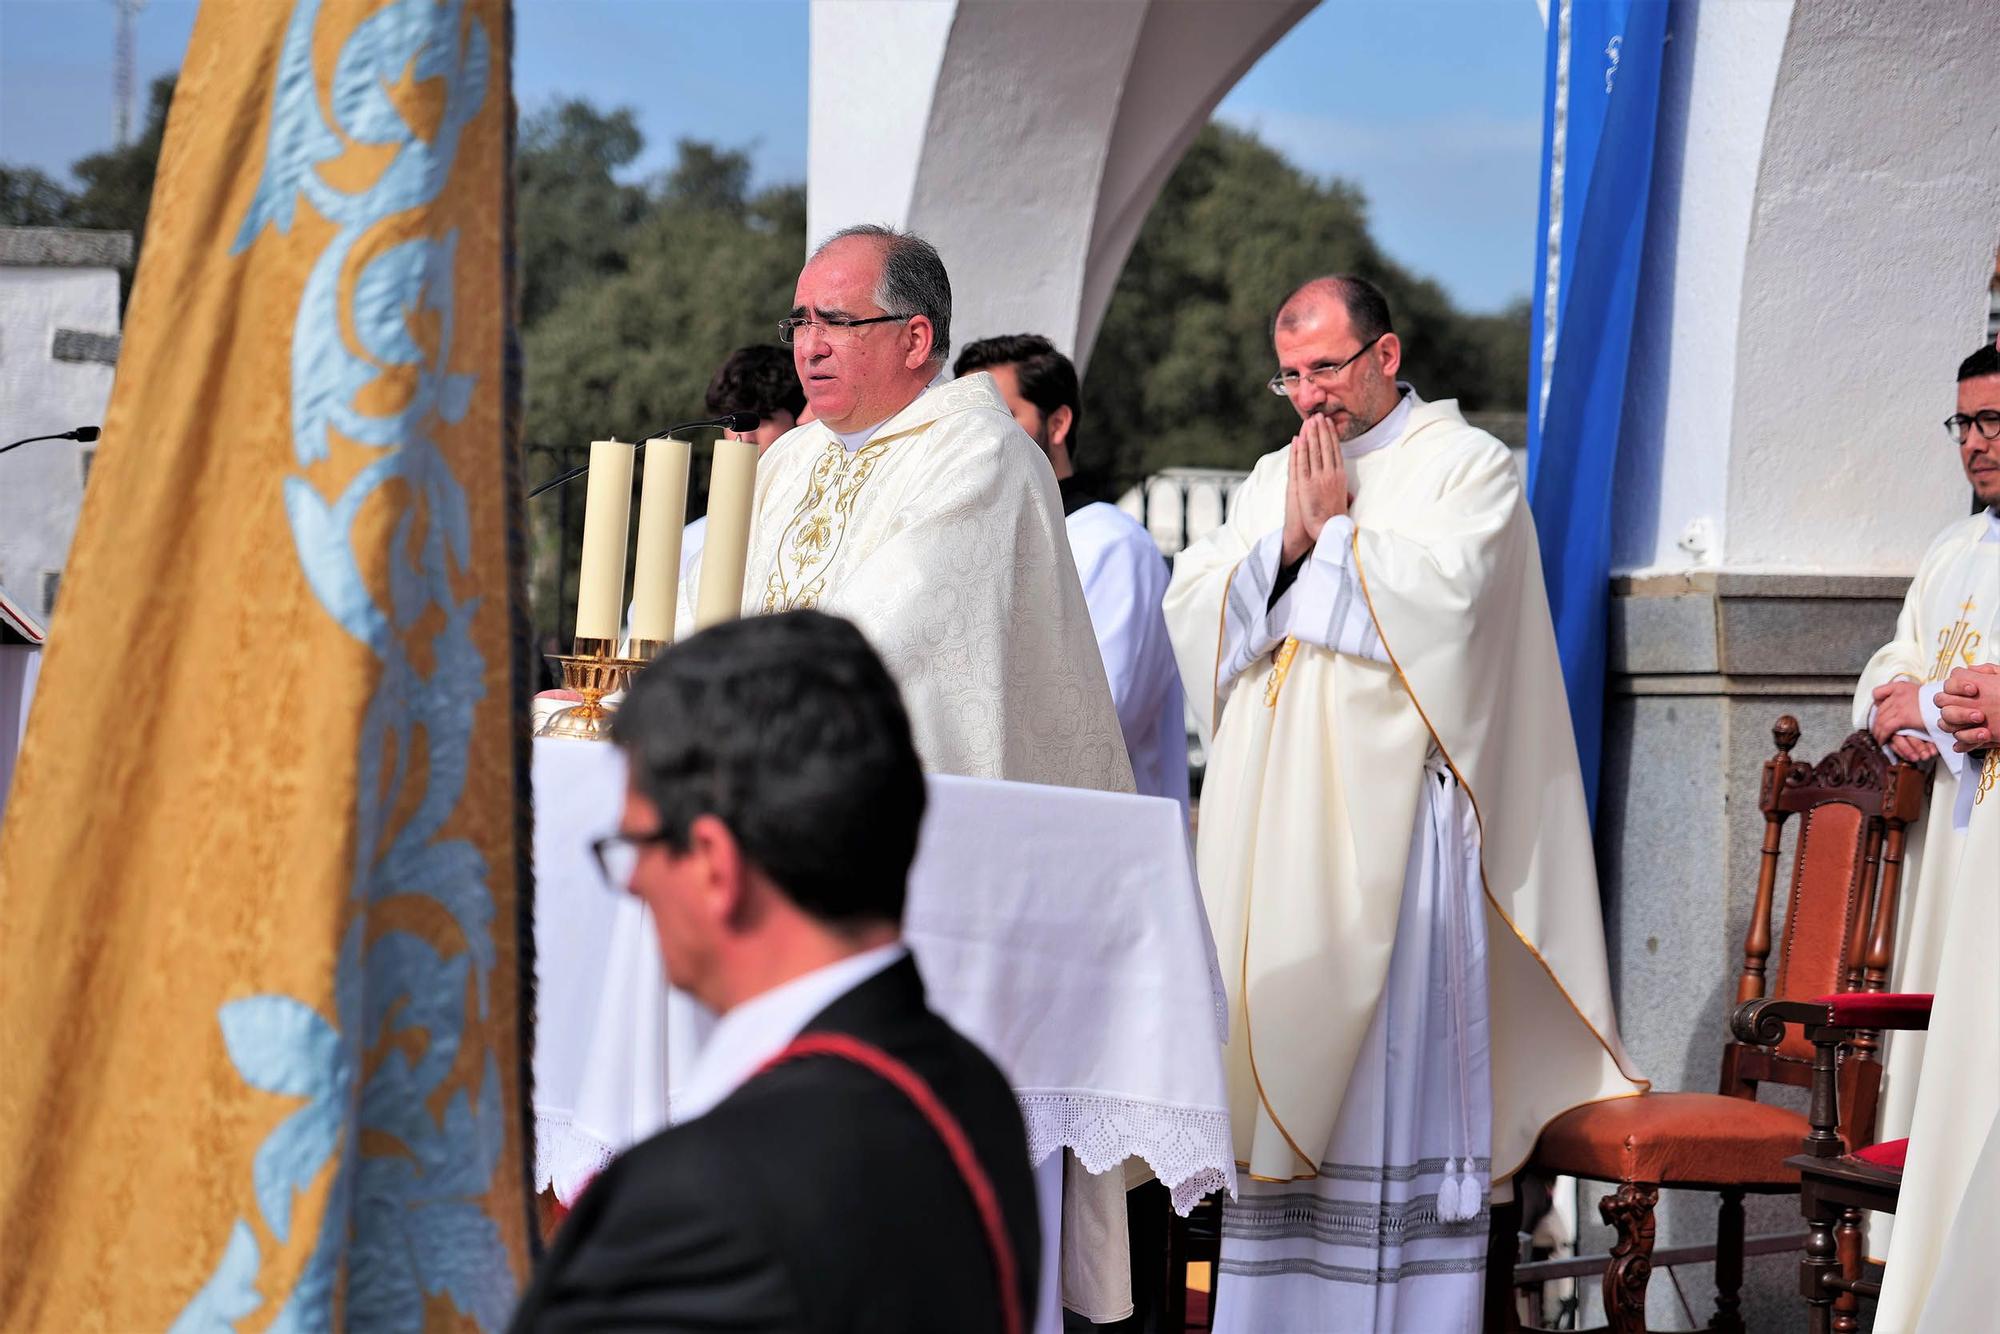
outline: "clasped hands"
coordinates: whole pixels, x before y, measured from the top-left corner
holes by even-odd
[[[1330,418],[1319,415],[1305,417],[1300,431],[1290,443],[1285,521],[1283,530],[1281,565],[1291,566],[1310,553],[1329,519],[1347,514],[1352,501],[1339,439]]]
[[[1968,753],[1995,745],[1995,720],[2000,718],[2000,664],[1984,663],[1951,671],[1934,698],[1941,729],[1953,735],[1955,752]],[[1937,749],[1929,740],[1897,734],[1905,730],[1925,731],[1920,704],[1921,684],[1901,679],[1879,686],[1871,693],[1876,706],[1872,735],[1906,762],[1915,763],[1936,757]]]

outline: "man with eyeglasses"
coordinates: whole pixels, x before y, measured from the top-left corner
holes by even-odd
[[[1883,1140],[1910,1137],[1901,1201],[1893,1220],[1876,1220],[1869,1251],[1888,1260],[1877,1317],[1878,1329],[1919,1328],[1918,1315],[1961,1195],[2000,1103],[2000,870],[2000,752],[1993,729],[2000,724],[2000,349],[1986,344],[1958,368],[1956,410],[1945,423],[1980,511],[1946,526],[1926,553],[1906,595],[1895,637],[1875,654],[1861,676],[1854,703],[1856,721],[1905,762],[1936,761],[1928,816],[1905,854],[1904,902],[1908,905],[1891,990],[1936,993],[1929,1031],[1890,1034],[1878,1119]]]
[[[989,375],[947,381],[952,290],[938,252],[920,237],[866,224],[839,231],[812,254],[798,278],[793,311],[779,325],[815,420],[788,433],[762,458],[757,479],[743,601],[746,615],[814,607],[852,618],[882,655],[903,693],[925,767],[945,773],[1121,791],[1132,791],[1131,771],[1066,537],[1056,485],[1045,460],[1014,420]],[[690,626],[700,559],[684,574],[683,631]]]
[[[1000,1070],[934,1012],[899,929],[926,796],[907,717],[883,664],[851,624],[815,612],[723,623],[673,646],[642,673],[617,717],[614,737],[628,759],[628,788],[618,833],[596,844],[605,877],[647,903],[667,977],[722,1016],[675,1104],[677,1125],[625,1151],[580,1197],[514,1316],[516,1331],[631,1329],[767,1331],[1016,1331],[1035,1304],[1040,1254],[1035,1192],[1019,1105]]]
[[[1381,292],[1363,278],[1335,274],[1294,291],[1274,318],[1275,392],[1289,398],[1302,423],[1292,442],[1261,460],[1236,494],[1226,523],[1178,557],[1165,608],[1187,692],[1212,737],[1199,821],[1198,868],[1230,999],[1228,1059],[1241,1192],[1224,1206],[1215,1329],[1237,1331],[1480,1330],[1490,1200],[1502,1200],[1544,1127],[1578,1104],[1630,1095],[1645,1086],[1623,1056],[1611,1000],[1591,837],[1531,517],[1507,448],[1465,422],[1453,401],[1427,402],[1398,378],[1402,347]]]

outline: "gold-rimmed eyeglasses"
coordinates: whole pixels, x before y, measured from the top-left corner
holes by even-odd
[[[1365,342],[1352,356],[1337,362],[1323,363],[1308,369],[1303,377],[1322,389],[1328,389],[1345,369],[1358,360],[1385,335],[1379,334]],[[1267,381],[1267,387],[1276,395],[1289,398],[1294,394],[1302,376],[1297,372],[1281,372]]]

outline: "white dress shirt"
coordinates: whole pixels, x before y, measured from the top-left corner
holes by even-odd
[[[795,978],[734,1007],[720,1018],[700,1053],[684,1091],[676,1091],[670,1112],[675,1123],[688,1122],[711,1111],[789,1044],[811,1020],[839,998],[907,956],[907,947],[899,940],[840,960]]]

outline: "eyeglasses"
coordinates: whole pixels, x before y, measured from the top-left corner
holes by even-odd
[[[593,840],[590,846],[600,873],[610,888],[623,891],[629,887],[642,847],[654,844],[672,845],[676,837],[664,829],[647,834],[615,833]]]
[[[1303,377],[1322,389],[1328,388],[1348,366],[1352,364],[1377,343],[1383,335],[1378,333],[1348,358],[1339,362],[1314,367],[1308,370]],[[1302,377],[1296,372],[1282,372],[1268,380],[1268,388],[1276,395],[1289,398],[1294,394]]]
[[[788,346],[794,344],[801,330],[812,329],[829,342],[846,342],[856,337],[851,331],[867,326],[890,322],[902,322],[916,317],[912,315],[885,314],[880,316],[859,318],[825,316],[815,319],[794,316],[778,321],[779,341]]]
[[[1964,444],[1972,428],[1976,427],[1980,436],[1987,440],[2000,439],[2000,411],[1988,409],[1971,416],[1960,413],[1947,418],[1943,424],[1956,443]]]

